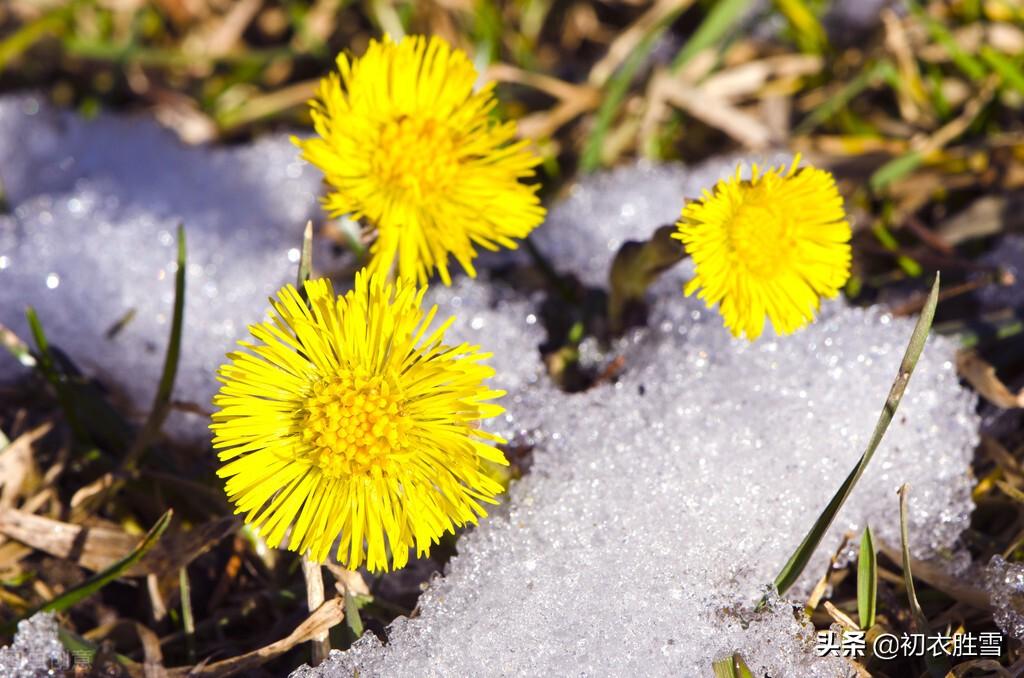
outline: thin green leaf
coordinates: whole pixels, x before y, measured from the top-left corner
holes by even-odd
[[[188,657],[189,663],[195,663],[196,648],[195,647],[195,628],[191,596],[190,580],[188,575],[187,565],[180,568],[179,573],[179,577],[180,599],[182,611],[183,630],[185,635],[186,647],[186,652]]]
[[[593,128],[580,155],[580,170],[585,173],[593,172],[601,166],[605,138],[624,100],[635,75],[643,64],[661,36],[672,21],[666,19],[654,26],[607,82],[602,102],[596,114]],[[677,13],[669,15],[674,19]]]
[[[872,534],[869,526],[866,526],[861,538],[858,562],[857,598],[858,606],[858,616],[861,629],[869,629],[874,625],[876,616],[878,575],[877,570],[877,554],[873,542]]]
[[[108,584],[118,578],[142,559],[155,545],[169,525],[174,511],[169,509],[153,526],[134,550],[108,568],[99,572],[50,601],[26,613],[19,618],[12,621],[0,629],[0,634],[12,634],[16,628],[17,622],[38,612],[62,612],[91,596]]]
[[[183,325],[186,284],[186,239],[183,225],[179,225],[177,234],[178,238],[177,265],[175,280],[175,294],[169,340],[160,382],[149,414],[142,428],[125,457],[124,468],[129,471],[135,468],[145,450],[160,430],[171,408],[171,399],[180,356]]]
[[[905,586],[913,620],[918,633],[929,635],[929,623],[923,612],[917,597],[911,569],[911,558],[909,550],[908,509],[907,505],[909,489],[909,485],[905,484],[899,488],[900,511],[900,522],[902,557],[902,566]],[[929,674],[936,678],[944,678],[949,672],[949,662],[945,654],[936,656],[929,650],[925,655],[926,664]]]
[[[297,289],[302,293],[305,282],[311,279],[312,275],[312,222],[308,221],[304,230],[303,239],[297,277]]]
[[[359,611],[360,607],[360,603],[357,596],[346,590],[344,594],[345,616],[346,623],[357,639],[362,636],[364,629]]]
[[[1003,82],[1019,92],[1024,94],[1024,72],[1010,59],[1003,54],[988,45],[983,45],[980,50],[980,55],[988,66],[1002,78]]]
[[[895,69],[889,61],[883,60],[864,67],[855,77],[817,107],[795,128],[794,132],[798,135],[806,134],[838,113],[846,108],[851,101],[876,81],[885,77],[889,72],[896,73]]]
[[[945,48],[951,59],[959,69],[973,81],[980,81],[987,73],[985,66],[973,56],[962,49],[948,29],[924,11],[916,1],[911,0],[908,4],[913,14],[924,23],[931,37]]]
[[[716,2],[706,18],[675,57],[670,68],[676,73],[698,54],[720,42],[732,27],[742,19],[751,0],[721,0]]]
[[[61,407],[70,426],[79,440],[88,440],[89,437],[79,421],[74,403],[74,398],[65,380],[57,368],[56,362],[41,322],[34,308],[30,306],[26,310],[26,318],[36,345],[36,366],[42,376],[51,384],[55,391]]]
[[[99,650],[98,645],[61,626],[58,630],[58,638],[63,646],[77,657],[86,658],[90,664]],[[127,670],[129,676],[143,675],[143,665],[119,653],[112,655],[116,661]]]
[[[900,525],[901,534],[902,562],[904,581],[913,620],[919,632],[925,633],[928,627],[928,623],[918,601],[912,575],[909,548],[909,536],[907,516],[907,499],[910,485],[904,484],[899,489]]]
[[[752,673],[738,653],[734,653],[731,657],[727,657],[713,662],[713,670],[715,678],[753,678]]]
[[[808,53],[821,54],[829,44],[826,32],[815,14],[803,0],[773,0],[774,6],[786,19],[801,50]]]
[[[814,552],[872,458],[894,416],[923,349],[933,320],[938,300],[940,278],[937,273],[930,294],[912,333],[896,378],[891,388],[868,444],[860,459],[813,525],[801,543],[775,579],[774,586],[779,595],[784,594],[800,576]]]
[[[10,35],[0,41],[0,72],[4,71],[11,61],[29,49],[36,43],[47,36],[62,32],[72,15],[73,7],[69,6],[60,6],[27,23]]]
[[[896,255],[896,260],[900,267],[908,276],[917,277],[923,273],[923,269],[919,263],[907,255],[900,253],[900,247],[896,238],[880,220],[872,228],[872,232],[883,246],[889,251]]]
[[[910,151],[887,162],[872,174],[869,180],[869,185],[873,191],[878,191],[909,174],[920,166],[923,161],[922,155],[916,151]]]

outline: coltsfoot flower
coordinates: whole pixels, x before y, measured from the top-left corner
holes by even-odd
[[[850,229],[834,179],[829,172],[812,167],[798,168],[799,156],[786,173],[784,166],[761,173],[755,164],[750,181],[741,180],[739,169],[732,179],[719,181],[712,192],[705,190],[701,199],[686,203],[674,237],[684,243],[697,271],[684,290],[687,296],[697,292],[710,309],[717,303],[726,327],[737,337],[744,335],[753,342],[763,331],[766,315],[778,334],[789,334],[812,321],[822,299],[835,297],[849,277],[851,260]]]
[[[255,342],[243,341],[219,372],[222,387],[214,399],[213,444],[219,453],[228,496],[273,548],[288,536],[287,547],[322,562],[339,536],[338,561],[353,570],[365,562],[370,571],[404,567],[414,544],[418,555],[425,555],[442,534],[485,515],[482,503],[492,503],[503,488],[487,474],[483,460],[507,464],[503,453],[490,444],[501,439],[478,428],[478,421],[504,412],[501,406],[488,402],[505,394],[483,384],[494,372],[479,361],[490,356],[476,346],[443,344],[443,335],[451,320],[430,331],[436,307],[424,314],[421,307],[424,291],[401,279],[391,286],[363,271],[356,275],[355,289],[337,298],[329,281],[316,280],[305,283],[308,307],[294,286],[285,286],[272,301],[271,320],[250,326]]]
[[[476,244],[489,250],[517,247],[514,238],[524,238],[545,216],[536,194],[538,186],[521,183],[540,161],[524,141],[514,142],[514,122],[499,123],[490,117],[496,103],[491,82],[474,91],[478,75],[468,56],[437,37],[414,36],[394,43],[389,37],[371,42],[363,57],[350,60],[344,53],[337,57],[338,70],[322,80],[311,111],[317,137],[294,141],[302,148],[302,157],[321,169],[331,190],[323,203],[330,214],[362,219],[376,229],[377,237],[371,248],[370,272],[387,274],[397,262],[398,275],[424,283],[435,268],[446,285],[450,283],[449,254],[473,277]]]

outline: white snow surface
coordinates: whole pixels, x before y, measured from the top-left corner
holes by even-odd
[[[532,470],[479,528],[464,535],[448,572],[423,594],[418,617],[393,624],[386,647],[370,634],[308,675],[549,675],[708,675],[711,661],[739,650],[757,676],[848,676],[842,660],[814,658],[810,628],[797,618],[789,601],[773,601],[762,614],[751,609],[863,450],[896,370],[912,323],[829,303],[820,322],[789,338],[767,336],[753,345],[730,338],[717,314],[679,292],[687,268],[679,266],[652,289],[652,322],[593,359],[625,358],[620,379],[569,397],[548,384],[536,347],[544,338],[535,302],[472,280],[430,290],[430,299],[458,318],[449,339],[472,341],[491,351],[509,414],[492,425],[502,434],[534,445]],[[319,179],[283,136],[229,149],[186,148],[152,122],[108,116],[87,123],[24,97],[0,100],[0,169],[14,213],[0,219],[0,322],[26,337],[23,306],[35,305],[52,339],[80,364],[146,407],[160,373],[173,293],[174,226],[188,226],[189,257],[185,344],[176,397],[205,405],[217,386],[212,373],[247,325],[264,316],[267,295],[293,277],[302,225],[314,212]],[[798,602],[847,533],[857,534],[868,521],[880,540],[897,541],[897,486],[911,482],[911,539],[916,556],[942,559],[954,571],[964,563],[955,545],[972,509],[968,465],[976,437],[974,398],[957,385],[950,341],[932,338],[885,443],[791,598]],[[735,169],[735,158],[693,167],[632,166],[588,180],[554,209],[537,242],[559,269],[576,271],[589,285],[602,285],[616,245],[676,218],[683,201]],[[133,307],[137,315],[113,341],[105,331]],[[3,356],[0,379],[16,376],[25,368]],[[171,425],[202,430],[203,416]]]
[[[1024,640],[1024,563],[1010,563],[997,554],[990,561],[984,571],[984,584],[994,611],[994,619],[999,628],[1009,636],[1018,640]]]
[[[445,576],[434,580],[420,600],[418,617],[391,625],[386,646],[369,633],[346,652],[334,652],[322,667],[299,669],[295,677],[373,676],[709,675],[711,662],[738,650],[757,676],[852,676],[842,659],[814,657],[812,630],[793,614],[846,535],[858,535],[869,522],[878,540],[899,544],[897,487],[911,483],[910,536],[915,556],[937,560],[954,573],[965,567],[967,556],[955,547],[972,509],[968,466],[978,433],[974,397],[960,387],[951,361],[954,347],[949,340],[931,338],[886,440],[788,601],[775,600],[762,614],[751,610],[862,452],[894,377],[913,323],[831,302],[815,325],[789,338],[766,337],[754,344],[730,338],[718,315],[680,293],[683,266],[654,287],[651,327],[632,333],[604,357],[624,356],[625,369],[619,381],[568,397],[533,379],[541,367],[527,354],[517,364],[508,354],[529,349],[521,334],[530,309],[511,304],[495,315],[475,287],[435,292],[435,298],[487,316],[475,339],[464,324],[461,336],[498,349],[503,370],[522,371],[525,388],[511,388],[503,434],[520,435],[535,444],[532,472],[512,487],[508,501],[462,540]],[[641,166],[620,169],[584,182],[553,213],[538,242],[558,268],[575,270],[589,284],[601,284],[611,254],[624,239],[642,237],[677,212],[682,196],[735,169],[734,159],[694,168]]]
[[[38,678],[62,675],[72,666],[71,657],[59,640],[57,620],[52,613],[39,613],[19,622],[13,642],[10,646],[0,647],[0,676],[7,678]]]
[[[137,410],[147,411],[157,386],[168,340],[174,293],[177,225],[185,225],[187,245],[185,329],[174,397],[208,410],[217,385],[213,374],[248,325],[264,318],[268,298],[281,284],[294,280],[305,221],[317,214],[318,173],[298,158],[298,151],[284,134],[248,145],[210,150],[184,146],[169,132],[147,118],[103,115],[92,121],[49,107],[34,96],[0,98],[0,175],[12,212],[0,218],[0,322],[28,341],[25,306],[35,306],[50,341],[69,354],[80,368],[95,376]],[[168,427],[187,436],[206,437],[206,417],[176,412]],[[25,370],[5,351],[0,351],[0,380],[14,379]],[[108,340],[107,331],[134,308],[135,314],[120,333]]]

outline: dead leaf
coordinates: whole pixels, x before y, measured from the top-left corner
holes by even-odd
[[[344,598],[333,598],[322,605],[285,638],[251,652],[229,659],[208,664],[200,664],[194,667],[180,667],[168,669],[166,674],[171,678],[199,677],[222,678],[251,670],[283,654],[298,645],[328,632],[330,628],[342,622],[344,618]]]
[[[36,466],[34,462],[33,451],[33,444],[52,429],[51,423],[46,423],[21,435],[0,451],[0,508],[12,507],[16,498],[20,495],[27,480],[34,474]]]
[[[327,561],[325,565],[333,575],[337,581],[336,589],[343,594],[347,592],[351,594],[369,596],[370,591],[363,577],[359,572],[346,569],[335,562]]]
[[[137,546],[139,537],[115,528],[84,526],[72,524],[13,509],[0,510],[0,534],[56,557],[72,560],[82,567],[94,571],[105,569],[122,558]],[[160,542],[139,562],[126,572],[126,576],[138,577],[175,571],[203,553],[237,528],[238,518],[226,517],[207,522],[187,532],[174,532]]]
[[[656,101],[666,101],[685,111],[690,115],[708,125],[724,132],[749,148],[756,150],[762,150],[768,147],[773,140],[770,131],[760,120],[725,101],[708,95],[702,88],[692,86],[663,70],[653,77],[649,95]]]
[[[969,349],[958,351],[956,358],[956,364],[959,375],[964,379],[983,397],[991,403],[999,407],[1008,409],[1024,407],[1024,390],[1014,395],[997,376],[994,367],[984,360],[974,351]]]

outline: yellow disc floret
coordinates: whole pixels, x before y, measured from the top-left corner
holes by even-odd
[[[364,370],[343,370],[337,375],[317,382],[305,402],[305,415],[302,432],[304,442],[309,445],[313,458],[325,476],[335,479],[355,475],[370,475],[380,477],[387,474],[392,466],[410,447],[408,434],[412,424],[405,412],[405,405],[396,388],[392,387],[384,376],[370,374]]]
[[[242,342],[243,351],[233,352],[218,374],[223,385],[214,400],[213,443],[225,465],[217,472],[226,479],[226,494],[272,547],[286,542],[288,548],[324,561],[337,541],[337,559],[352,569],[365,563],[372,572],[406,565],[411,547],[425,555],[442,534],[485,515],[482,503],[492,503],[503,488],[490,477],[486,462],[508,464],[503,454],[491,444],[502,440],[478,427],[480,421],[504,411],[490,401],[504,394],[485,385],[493,371],[479,362],[489,356],[471,345],[448,346],[442,342],[447,323],[428,331],[437,307],[424,314],[421,305],[424,291],[402,280],[390,286],[364,272],[357,273],[354,290],[337,298],[329,282],[318,280],[305,283],[306,300],[290,285],[279,291],[270,321],[250,326],[255,343]]]

